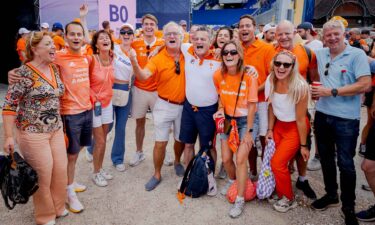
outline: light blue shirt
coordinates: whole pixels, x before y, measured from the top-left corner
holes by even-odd
[[[337,89],[341,87],[355,83],[357,79],[363,76],[370,76],[370,69],[367,57],[363,50],[347,45],[344,51],[331,60],[329,48],[325,48],[317,50],[315,52],[317,59],[320,81],[323,86]],[[360,119],[360,106],[361,108],[360,94],[350,96],[339,96],[335,97],[331,96],[327,97],[320,97],[316,106],[316,110],[325,114],[347,119]],[[329,64],[327,77],[325,74],[327,62]]]

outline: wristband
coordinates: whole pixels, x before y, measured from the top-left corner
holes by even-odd
[[[300,147],[306,147],[307,149],[308,145],[306,144],[304,145],[300,144]]]

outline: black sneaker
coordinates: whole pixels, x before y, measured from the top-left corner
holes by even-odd
[[[316,199],[317,197],[314,191],[310,186],[308,180],[306,180],[303,182],[302,182],[298,179],[297,178],[296,187],[299,189],[303,191],[304,195],[311,199]]]
[[[345,221],[345,225],[359,225],[356,215],[354,211],[354,209],[342,209],[342,211],[341,212],[344,217]]]
[[[374,205],[369,208],[369,209],[361,211],[357,213],[356,214],[357,219],[361,221],[368,222],[375,221],[375,205]]]
[[[321,198],[315,201],[311,204],[311,208],[312,208],[319,211],[323,211],[330,207],[335,207],[339,205],[339,201],[338,197],[332,198],[334,197],[331,197],[326,194]]]

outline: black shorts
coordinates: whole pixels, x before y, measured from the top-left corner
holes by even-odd
[[[64,122],[64,126],[66,127],[66,133],[68,137],[69,141],[69,145],[67,150],[68,154],[77,154],[83,146],[90,146],[92,138],[92,129],[93,113],[91,109],[87,111],[73,115],[63,115],[62,118]]]
[[[365,106],[370,108],[372,105],[373,100],[374,88],[371,88],[373,89],[369,92],[365,93],[365,97],[363,105],[365,105]]]
[[[368,134],[366,142],[366,151],[364,155],[364,156],[366,159],[375,161],[375,122],[371,127]]]

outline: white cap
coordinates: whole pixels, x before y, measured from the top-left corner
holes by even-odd
[[[129,23],[124,23],[126,24],[121,25],[120,29],[124,29],[122,28],[127,27],[129,28],[133,31],[134,31],[134,27]]]
[[[31,32],[27,29],[23,27],[21,28],[20,28],[18,32],[20,35],[25,34],[27,34]]]
[[[275,28],[277,27],[273,24],[269,23],[267,24],[263,27],[263,31],[264,33],[273,28]]]
[[[45,22],[41,24],[41,28],[49,29],[49,24]]]

